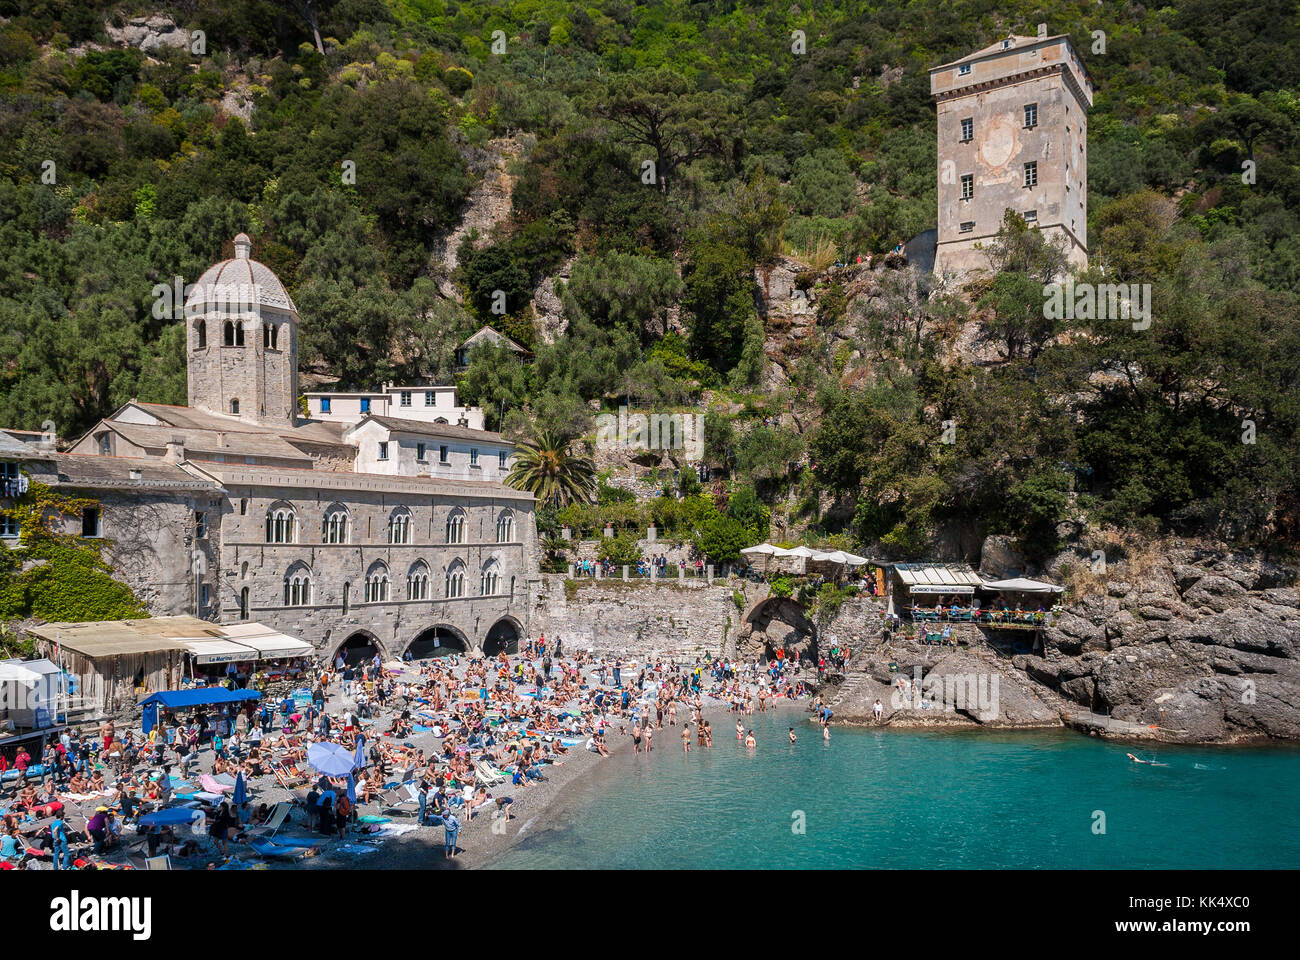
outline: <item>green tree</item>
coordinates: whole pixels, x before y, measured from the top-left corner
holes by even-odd
[[[540,501],[560,507],[573,503],[586,503],[593,499],[596,486],[594,466],[589,458],[571,453],[570,442],[546,430],[541,430],[534,441],[522,441],[517,446],[513,465],[506,481],[512,487],[530,492]]]

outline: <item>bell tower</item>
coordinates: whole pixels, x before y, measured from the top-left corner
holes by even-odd
[[[233,240],[234,256],[209,268],[191,289],[186,301],[188,398],[190,407],[264,426],[291,427],[295,424],[298,392],[297,356],[298,312],[283,285],[270,268],[251,258],[252,241],[242,232]]]

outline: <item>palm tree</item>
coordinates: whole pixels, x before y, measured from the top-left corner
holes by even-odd
[[[530,492],[541,502],[548,502],[558,508],[574,502],[591,502],[596,486],[594,463],[588,458],[570,453],[568,440],[551,430],[541,430],[533,442],[521,441],[518,445],[513,466],[505,482],[512,487]]]

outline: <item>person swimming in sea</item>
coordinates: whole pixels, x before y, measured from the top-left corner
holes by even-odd
[[[1127,753],[1126,756],[1135,763],[1158,766],[1164,767],[1166,764],[1150,760],[1144,760],[1137,757],[1131,753]]]

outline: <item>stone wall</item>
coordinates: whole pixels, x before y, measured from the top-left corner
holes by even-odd
[[[102,535],[109,541],[103,557],[114,569],[114,576],[126,584],[154,616],[194,614],[199,600],[197,615],[208,620],[216,617],[217,558],[220,550],[219,500],[208,494],[154,492],[144,495],[137,491],[89,490],[84,492],[100,503]],[[205,513],[207,537],[195,538],[195,511]],[[65,517],[64,532],[76,533],[81,521]],[[201,605],[203,584],[208,586],[208,605]]]
[[[568,581],[564,575],[542,575],[540,591],[533,597],[530,620],[530,634],[563,639],[566,649],[583,649],[637,656],[663,655],[694,656],[707,652],[718,655],[727,639],[736,629],[740,614],[733,598],[734,583],[716,579],[712,585],[698,580],[628,583],[618,580],[583,579]]]
[[[769,597],[767,585],[734,578],[717,578],[712,582],[690,578],[679,582],[675,577],[659,582],[589,579],[568,580],[564,575],[542,575],[540,589],[532,596],[529,635],[543,633],[549,638],[561,638],[579,648],[620,654],[697,656],[707,652],[714,656],[761,656],[764,644],[751,642],[754,632],[787,640],[787,634],[773,629],[772,622],[781,620],[781,612],[770,609],[773,603],[792,603]],[[844,602],[834,618],[818,627],[806,621],[790,625],[806,636],[810,631],[817,642],[835,642],[860,647],[879,633],[880,608],[871,597],[857,597]]]

